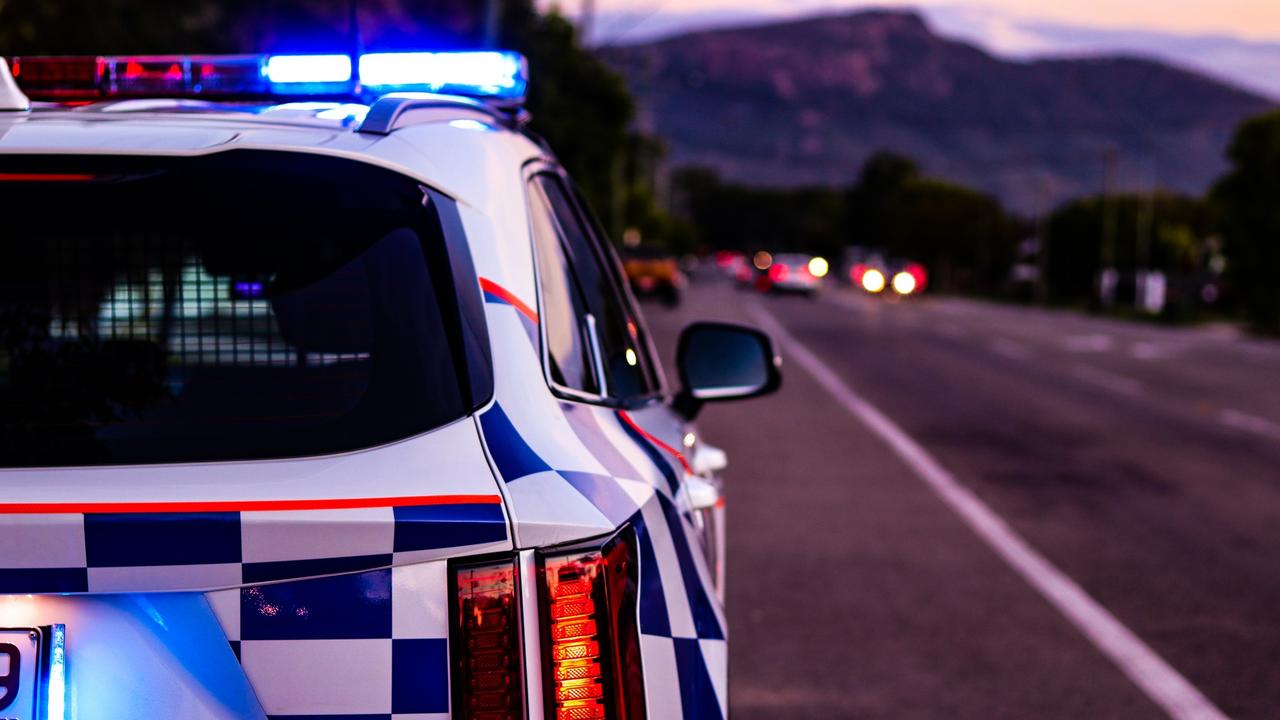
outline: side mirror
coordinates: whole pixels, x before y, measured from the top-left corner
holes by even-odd
[[[678,339],[677,366],[682,387],[675,401],[676,409],[691,420],[696,415],[704,402],[746,399],[773,393],[781,386],[781,359],[768,335],[756,329],[728,323],[698,322],[687,327]]]

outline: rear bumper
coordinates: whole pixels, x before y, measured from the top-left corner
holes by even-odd
[[[7,627],[27,627],[62,623],[66,628],[67,683],[65,720],[117,720],[121,718],[190,718],[194,720],[233,720],[266,718],[257,699],[205,597],[197,592],[141,595],[56,596],[0,595],[0,623]]]

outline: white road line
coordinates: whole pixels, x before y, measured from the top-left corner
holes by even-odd
[[[1220,421],[1225,425],[1274,439],[1280,440],[1280,425],[1269,420],[1232,409],[1223,409],[1219,415]]]
[[[1030,359],[1033,354],[1027,346],[1021,343],[1005,338],[996,338],[990,343],[990,347],[993,352],[1013,360],[1024,361]]]
[[[1071,373],[1076,378],[1119,394],[1134,397],[1142,394],[1144,389],[1142,383],[1128,377],[1087,365],[1077,365],[1072,368]]]
[[[1109,352],[1114,346],[1115,342],[1111,336],[1099,333],[1067,336],[1062,341],[1063,346],[1067,351],[1075,353],[1102,353]]]
[[[1129,353],[1132,358],[1147,361],[1168,359],[1183,351],[1182,344],[1152,342],[1146,341],[1135,341],[1130,346]]]
[[[764,308],[752,301],[745,310],[781,344],[793,362],[803,368],[849,412],[888,445],[997,555],[1054,606],[1156,704],[1175,720],[1228,720],[1226,715],[1122,623],[1031,546],[993,510],[961,483],[919,444],[879,410],[851,390],[838,375],[794,337]]]

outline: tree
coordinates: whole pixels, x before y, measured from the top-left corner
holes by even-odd
[[[690,221],[703,243],[715,249],[733,248],[746,250],[793,251],[816,253],[837,258],[845,245],[842,194],[839,190],[820,188],[805,188],[794,190],[760,189],[723,183],[715,172],[704,168],[687,168],[677,174],[675,184],[684,216]]]
[[[636,152],[641,150],[629,130],[636,109],[624,81],[580,45],[575,26],[558,14],[538,15],[528,3],[520,2],[508,7],[505,17],[504,44],[524,53],[529,60],[531,76],[528,108],[533,118],[532,129],[541,135],[557,153],[559,159],[582,187],[585,195],[615,236],[621,233],[620,224],[630,224],[626,209],[626,188],[618,186],[618,175],[626,182],[626,165],[635,164]],[[654,207],[648,206],[640,212],[652,212]]]
[[[891,201],[907,183],[919,177],[919,167],[911,158],[888,151],[880,151],[869,158],[861,169],[858,180],[849,190],[847,194],[848,242],[855,245],[874,247],[882,247],[886,233],[890,230],[889,221],[885,214]]]
[[[1228,152],[1233,169],[1214,189],[1211,196],[1220,213],[1229,271],[1251,322],[1259,331],[1280,335],[1280,201],[1280,112],[1272,112],[1247,121],[1238,130]]]
[[[1048,222],[1048,233],[1051,240],[1048,266],[1051,299],[1057,302],[1080,302],[1093,300],[1095,280],[1101,267],[1103,228],[1109,221],[1114,223],[1116,242],[1113,259],[1115,268],[1125,280],[1124,293],[1131,294],[1133,277],[1138,270],[1160,270],[1169,278],[1171,302],[1196,291],[1190,285],[1201,279],[1205,240],[1213,234],[1213,220],[1204,202],[1197,198],[1162,192],[1153,195],[1119,194],[1083,198],[1067,203],[1054,212]],[[1145,258],[1139,250],[1145,239],[1149,244]]]
[[[966,292],[995,292],[1001,287],[1013,263],[1015,244],[1026,231],[1019,222],[1007,215],[996,199],[965,187],[921,176],[918,166],[912,158],[882,150],[864,164],[857,182],[847,193],[847,241],[853,244],[882,250],[895,257],[922,263],[928,267],[934,285],[943,289]]]

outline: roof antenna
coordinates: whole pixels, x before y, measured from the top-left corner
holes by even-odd
[[[502,0],[488,0],[485,4],[484,38],[484,47],[491,49],[496,47],[498,43],[503,15]]]
[[[364,50],[362,40],[362,35],[360,30],[359,11],[359,0],[349,0],[349,30],[352,58],[352,63],[358,63],[361,56]]]
[[[0,112],[10,111],[17,112],[29,111],[31,106],[29,99],[19,88],[10,71],[8,62],[0,57]]]

